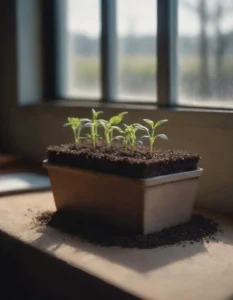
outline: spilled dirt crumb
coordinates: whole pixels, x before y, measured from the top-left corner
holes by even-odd
[[[45,211],[43,212],[38,212],[36,217],[33,220],[35,225],[38,226],[43,226],[48,224],[51,219],[54,212],[52,211]]]
[[[219,225],[219,224],[211,219],[198,214],[194,214],[190,222],[166,229],[150,234],[144,235],[135,233],[127,234],[123,231],[112,227],[96,220],[91,219],[85,216],[79,215],[77,213],[62,211],[51,212],[51,211],[39,212],[35,219],[37,226],[45,225],[53,227],[92,243],[107,247],[114,246],[125,248],[149,249],[161,247],[167,247],[175,245],[181,245],[184,247],[197,243],[201,243],[213,241],[218,242],[217,236],[223,235],[223,230]]]

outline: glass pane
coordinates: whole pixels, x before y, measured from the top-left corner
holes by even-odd
[[[67,83],[68,89],[67,93],[69,97],[90,98],[100,98],[100,27],[100,0],[67,0],[67,33],[68,37],[67,50]]]
[[[179,104],[194,106],[219,107],[233,107],[233,0],[179,0],[179,51],[180,89]]]
[[[156,84],[156,35],[157,31],[156,26],[156,17],[157,13],[156,0],[117,0],[117,27],[118,49],[118,72],[117,99],[120,101],[130,100],[134,101],[151,101],[155,102]]]

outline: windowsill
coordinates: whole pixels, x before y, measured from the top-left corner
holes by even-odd
[[[76,100],[59,100],[55,101],[50,101],[41,103],[18,106],[18,112],[21,113],[24,118],[30,117],[32,115],[43,115],[50,116],[53,121],[60,119],[62,123],[69,116],[90,116],[91,107],[98,110],[103,110],[106,118],[110,117],[114,114],[123,111],[129,112],[126,122],[137,122],[145,118],[156,120],[163,119],[167,119],[173,128],[178,127],[200,128],[233,129],[233,117],[232,119],[233,110],[215,109],[184,107],[159,107],[156,105],[148,104],[114,103],[104,103],[96,101],[86,100],[74,101]],[[53,124],[48,120],[49,126]]]
[[[79,100],[59,100],[51,99],[53,100],[39,102],[41,103],[23,104],[19,105],[19,107],[27,108],[42,107],[60,107],[73,108],[71,107],[78,108],[100,108],[98,109],[105,108],[115,109],[142,110],[155,110],[153,111],[161,110],[165,111],[192,112],[210,113],[214,113],[233,114],[233,108],[220,108],[200,107],[184,106],[180,105],[180,106],[173,105],[168,107],[164,106],[159,106],[159,108],[155,102],[155,104],[144,102],[133,103],[129,102],[102,102],[98,100],[83,99]]]
[[[0,229],[4,232],[17,239],[21,244],[20,248],[11,247],[13,254],[20,253],[20,258],[25,257],[31,278],[37,273],[43,281],[60,279],[60,284],[56,287],[56,291],[66,289],[65,276],[57,277],[56,272],[57,268],[53,268],[53,260],[66,262],[67,268],[74,268],[73,276],[81,271],[85,272],[81,274],[77,284],[72,284],[72,291],[82,283],[86,273],[94,276],[94,280],[100,280],[141,299],[216,299],[227,299],[232,293],[232,267],[233,235],[233,224],[231,220],[224,217],[208,213],[207,215],[220,223],[224,230],[224,236],[217,236],[218,242],[213,241],[201,243],[188,244],[184,247],[176,245],[171,247],[145,250],[131,249],[124,249],[116,247],[101,247],[81,240],[51,228],[36,227],[33,220],[39,212],[55,209],[52,193],[48,192],[6,197],[1,198],[0,205]],[[23,248],[23,244],[30,245],[47,256],[47,263],[40,267],[41,261],[36,253],[30,247],[27,253]],[[93,281],[88,279],[85,286],[91,288]],[[106,286],[102,286],[100,292],[105,293]],[[52,280],[48,287],[52,289]]]

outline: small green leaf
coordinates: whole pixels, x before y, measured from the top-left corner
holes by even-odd
[[[158,134],[156,137],[156,138],[159,137],[165,140],[168,140],[168,137],[164,134]]]
[[[62,126],[64,127],[71,126],[71,123],[66,123]]]
[[[112,124],[119,124],[121,120],[119,117],[120,116],[114,116],[110,118],[109,122]]]
[[[146,127],[138,123],[134,124],[134,125],[138,130],[142,130],[148,132],[149,132],[149,129]]]
[[[154,122],[151,120],[147,119],[143,119],[143,121],[152,127],[154,126]]]
[[[116,116],[111,117],[109,121],[111,124],[115,124],[115,125],[120,123],[123,119],[125,114],[129,113],[127,112],[123,112],[121,113]]]
[[[97,119],[99,115],[103,113],[103,111],[96,111],[93,109],[92,108],[93,120],[96,120]]]
[[[90,122],[86,123],[83,125],[83,128],[88,128],[92,127],[92,123]]]
[[[165,122],[169,122],[168,121],[166,118],[165,120],[161,120],[157,122],[156,123],[154,126],[154,128],[156,128],[161,125],[165,123]]]
[[[114,130],[118,131],[119,132],[123,131],[120,129],[122,128],[120,128],[116,126],[115,126],[110,127]]]
[[[83,118],[78,120],[81,122],[91,122],[91,120],[87,118]]]
[[[146,138],[150,139],[150,136],[145,135],[140,138],[142,139],[148,139]]]

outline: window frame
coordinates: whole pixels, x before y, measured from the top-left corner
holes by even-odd
[[[155,80],[157,87],[156,96],[154,102],[149,102],[142,100],[135,104],[152,105],[159,107],[167,107],[176,102],[177,94],[176,88],[177,84],[177,53],[176,49],[177,25],[177,11],[178,9],[177,0],[153,0],[157,2],[157,36],[155,57],[157,57],[157,70]],[[65,8],[64,1],[60,0],[52,0],[50,1],[42,0],[43,48],[43,53],[44,77],[44,101],[55,101],[59,98],[65,100],[70,98],[65,96],[65,78],[59,78],[59,74],[64,74],[64,55],[64,51],[58,51],[64,45],[65,33],[64,29],[65,25],[65,20],[64,13]],[[116,0],[100,0],[101,6],[101,26],[100,51],[101,55],[100,60],[101,65],[100,84],[102,96],[98,99],[86,98],[84,99],[80,97],[72,98],[73,101],[99,101],[100,104],[109,103],[133,104],[135,102],[122,99],[119,102],[116,98],[117,76],[117,63],[116,42],[117,38],[116,9]],[[168,23],[164,20],[170,20]]]
[[[177,101],[178,93],[177,95],[178,71],[177,67],[178,61],[177,45],[178,35],[178,0],[157,0],[157,100],[158,106],[165,107],[176,105]]]
[[[112,106],[119,105],[119,107],[135,107],[148,106],[155,109],[166,108],[174,110],[179,109],[190,111],[202,110],[203,111],[233,111],[232,107],[228,108],[222,107],[189,106],[178,103],[178,28],[178,6],[179,0],[155,0],[157,3],[157,46],[155,55],[157,55],[157,75],[155,79],[157,82],[157,99],[153,102],[147,102],[142,98],[142,102],[127,101],[114,99],[115,85],[117,74],[111,71],[115,69],[116,64],[115,45],[114,30],[116,32],[116,0],[111,0],[111,6],[109,0],[101,0],[101,20],[103,32],[101,36],[101,58],[101,78],[102,97],[99,99],[81,98],[83,97],[72,98],[65,96],[66,84],[66,75],[64,71],[66,67],[64,58],[66,49],[65,28],[66,21],[64,12],[66,8],[65,1],[61,0],[42,0],[37,6],[38,13],[40,16],[41,35],[36,33],[36,37],[28,36],[33,40],[32,44],[36,39],[41,46],[42,55],[35,53],[35,60],[41,61],[42,71],[38,68],[38,63],[31,72],[36,74],[29,79],[36,85],[41,85],[41,91],[36,96],[32,95],[32,100],[21,101],[24,97],[23,92],[18,102],[19,105],[41,104],[49,102],[70,106],[82,106],[85,101],[88,108],[92,102],[94,107]],[[18,29],[21,27],[21,20],[16,20]],[[23,80],[23,74],[18,75],[19,83]],[[106,26],[115,16],[115,22],[109,23],[113,26]],[[19,0],[14,0],[18,7],[21,5]],[[25,0],[26,5],[30,5]],[[21,56],[26,56],[23,52]],[[29,94],[26,99],[30,99]],[[26,31],[25,28],[20,31]],[[18,9],[16,6],[16,14]],[[31,68],[27,66],[23,68]],[[38,77],[42,83],[40,84]],[[37,66],[38,72],[35,69]],[[20,52],[18,48],[16,51]]]
[[[116,0],[100,0],[101,7],[100,12],[101,12],[100,57],[100,98],[76,97],[71,98],[66,96],[67,79],[64,71],[66,67],[65,56],[66,48],[65,50],[66,39],[65,26],[66,22],[65,15],[66,5],[64,0],[52,0],[50,1],[42,0],[42,8],[41,13],[43,36],[42,34],[43,54],[43,100],[44,102],[51,101],[56,102],[60,100],[67,100],[67,102],[80,102],[82,106],[83,101],[95,104],[96,101],[100,107],[104,104],[111,104],[130,105],[131,108],[135,105],[144,105],[153,106],[156,108],[163,108],[195,110],[198,109],[207,110],[224,111],[233,110],[232,108],[218,106],[208,107],[204,105],[192,106],[179,103],[179,84],[178,61],[178,12],[179,0],[154,0],[157,4],[157,34],[155,43],[157,44],[155,55],[157,59],[157,69],[155,79],[155,84],[157,87],[155,101],[148,101],[142,97],[140,101],[126,100],[122,98],[120,100],[116,98],[117,80],[117,31]]]

